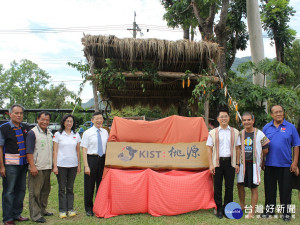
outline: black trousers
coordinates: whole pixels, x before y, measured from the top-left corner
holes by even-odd
[[[276,211],[276,204],[277,186],[277,182],[279,186],[279,191],[281,207],[281,211],[284,215],[288,214],[289,215],[291,214],[287,212],[287,205],[291,205],[291,196],[292,190],[291,185],[292,179],[292,175],[290,171],[290,167],[277,167],[265,166],[264,176],[265,196],[265,211],[270,214],[274,214]]]
[[[92,211],[93,209],[93,202],[94,194],[95,192],[97,195],[98,188],[102,179],[103,171],[105,163],[105,154],[101,157],[96,155],[87,155],[87,159],[90,170],[90,176],[85,174],[84,175],[84,201],[86,213],[88,211]],[[95,186],[96,188],[96,193],[95,191]]]
[[[222,210],[228,203],[233,201],[233,190],[235,174],[235,168],[231,166],[231,161],[230,157],[226,158],[224,158],[220,157],[220,166],[215,168],[214,183],[214,199],[218,210]],[[224,176],[225,184],[225,189],[224,204],[222,204],[222,190],[223,178]]]
[[[59,188],[58,188],[59,208],[59,212],[65,212],[73,210],[74,200],[74,193],[73,191],[74,187],[74,183],[77,172],[77,167],[58,167],[58,173],[57,177],[58,183]]]

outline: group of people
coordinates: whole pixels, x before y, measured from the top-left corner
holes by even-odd
[[[104,167],[106,145],[108,138],[108,132],[102,128],[103,121],[103,117],[101,113],[95,112],[92,117],[93,126],[83,133],[82,140],[80,136],[75,130],[76,127],[75,118],[70,114],[65,115],[61,120],[61,128],[53,136],[48,128],[51,118],[51,114],[46,111],[41,111],[37,116],[37,125],[30,130],[27,124],[22,122],[23,118],[24,109],[20,104],[15,104],[10,107],[9,111],[10,121],[0,126],[0,173],[3,179],[2,207],[3,213],[3,222],[7,225],[15,224],[15,221],[28,221],[29,219],[21,215],[23,210],[23,203],[26,191],[26,178],[28,173],[29,206],[30,216],[31,220],[41,224],[46,222],[45,216],[53,216],[53,213],[46,211],[51,187],[50,182],[50,176],[52,171],[56,175],[58,183],[59,217],[62,218],[77,216],[74,210],[74,194],[73,190],[76,174],[80,173],[81,169],[81,165],[80,146],[83,150],[84,172],[84,203],[87,216],[93,216],[93,197],[97,190],[100,184]]]
[[[50,113],[45,111],[40,112],[37,117],[37,124],[31,131],[26,123],[22,123],[24,108],[18,104],[13,104],[9,110],[10,121],[0,126],[0,173],[3,179],[2,207],[4,224],[11,225],[18,221],[28,221],[29,219],[21,215],[23,208],[23,202],[26,190],[26,178],[28,169],[29,208],[31,220],[40,223],[46,222],[45,216],[50,216],[54,214],[46,210],[50,191],[50,176],[52,171],[57,176],[58,186],[59,214],[60,218],[76,216],[74,209],[74,197],[73,188],[76,175],[81,171],[80,158],[80,147],[82,148],[84,167],[84,203],[87,216],[93,216],[93,198],[100,184],[104,168],[106,147],[109,132],[102,128],[103,118],[101,113],[95,112],[92,117],[93,126],[84,132],[82,137],[75,131],[76,125],[73,115],[69,114],[62,117],[60,130],[53,135],[48,129],[51,117]],[[251,211],[245,218],[253,218],[258,199],[258,187],[261,182],[261,169],[264,169],[265,206],[264,211],[260,216],[265,219],[275,214],[277,187],[279,185],[280,200],[284,221],[292,220],[288,208],[291,203],[292,183],[299,191],[299,201],[300,199],[299,153],[300,139],[295,126],[285,120],[283,107],[277,104],[271,108],[271,115],[273,119],[270,123],[266,124],[262,131],[254,127],[255,119],[253,114],[247,112],[242,115],[242,122],[244,129],[240,131],[229,126],[229,113],[226,109],[220,111],[217,118],[220,126],[210,131],[207,142],[209,169],[214,179],[214,199],[217,207],[216,216],[221,219],[225,216],[224,211],[226,205],[233,201],[233,190],[235,175],[237,173],[237,185],[241,208],[245,210],[245,186],[251,189]],[[222,193],[223,177],[225,181],[225,196],[222,204]]]
[[[240,205],[243,210],[245,209],[245,187],[251,188],[251,209],[245,218],[254,218],[258,200],[258,187],[261,182],[261,168],[264,172],[265,206],[263,211],[260,215],[261,218],[268,218],[275,215],[276,209],[277,183],[279,187],[280,203],[280,209],[284,221],[291,221],[291,201],[292,187],[299,190],[298,196],[300,200],[299,154],[300,138],[295,126],[284,119],[284,110],[282,106],[278,105],[273,105],[270,110],[273,120],[264,126],[262,131],[254,127],[255,119],[253,114],[246,112],[242,115],[242,123],[244,128],[241,132],[229,126],[229,112],[225,109],[220,111],[217,118],[220,126],[210,131],[207,141],[209,168],[214,180],[214,198],[217,208],[215,215],[221,219],[226,215],[225,208],[228,203],[233,202],[233,191],[235,174],[237,174],[237,186]],[[225,181],[225,191],[224,200],[222,204],[222,192],[223,178]]]

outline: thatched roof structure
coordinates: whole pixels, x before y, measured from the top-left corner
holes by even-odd
[[[138,39],[128,38],[120,39],[114,36],[95,36],[87,35],[82,38],[82,43],[84,46],[84,53],[89,62],[90,66],[99,71],[106,66],[105,59],[110,58],[114,63],[117,68],[123,71],[126,78],[126,89],[120,90],[113,84],[105,90],[107,97],[111,100],[113,108],[121,108],[126,105],[134,105],[138,104],[147,105],[158,105],[165,109],[171,105],[178,105],[179,101],[187,101],[192,95],[192,91],[196,84],[196,80],[204,70],[210,71],[211,65],[211,60],[217,62],[219,58],[220,50],[216,43],[204,42],[195,42],[186,40],[172,41],[153,39]],[[141,85],[139,77],[143,76],[143,70],[146,64],[158,69],[158,76],[162,79],[162,84],[155,84],[152,79],[143,81],[144,91]],[[187,70],[192,71],[189,75],[191,78],[191,87],[182,88],[182,80]],[[138,70],[133,74],[129,72],[133,69]]]

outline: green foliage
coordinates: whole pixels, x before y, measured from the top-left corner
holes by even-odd
[[[285,115],[288,120],[296,124],[298,118],[297,118],[300,113],[299,90],[292,88],[288,86],[278,85],[275,81],[280,73],[284,73],[288,75],[288,77],[294,77],[293,71],[287,66],[279,61],[275,60],[264,59],[257,64],[250,62],[243,63],[237,68],[240,72],[245,74],[250,71],[253,71],[254,74],[260,73],[264,75],[265,77],[269,76],[271,78],[266,87],[260,87],[249,82],[247,82],[245,78],[238,78],[230,79],[228,86],[228,90],[229,90],[232,96],[239,104],[239,108],[241,112],[246,111],[253,112],[256,118],[256,124],[258,127],[264,125],[266,121],[271,119],[264,112],[264,107],[262,103],[266,99],[269,107],[275,104],[279,104],[283,106],[285,110]]]
[[[50,76],[43,70],[38,67],[38,65],[26,59],[22,59],[19,64],[15,61],[12,62],[8,70],[4,71],[2,66],[0,69],[1,72],[0,77],[1,84],[0,85],[1,94],[0,99],[2,99],[1,105],[3,108],[3,99],[9,99],[8,105],[13,105],[11,104],[17,103],[21,104],[25,107],[30,108],[35,108],[37,105],[38,95],[45,87],[49,82]]]
[[[80,85],[77,96],[78,96],[75,101],[75,104],[81,104],[81,101],[80,96],[83,90],[85,84],[88,80],[92,80],[90,78],[90,68],[88,64],[81,61],[77,63],[75,63],[67,62],[67,66],[68,65],[80,72],[82,77],[83,81]]]
[[[243,18],[246,18],[246,1],[244,0],[234,0],[236,1],[231,1],[227,16],[226,26],[229,31],[228,33],[227,50],[225,53],[226,55],[226,66],[227,70],[229,70],[233,63],[235,58],[236,51],[239,50],[245,50],[247,47],[247,41],[249,40],[249,36],[246,23],[243,20]]]
[[[143,70],[143,75],[138,77],[138,79],[140,82],[141,87],[143,92],[145,92],[146,91],[145,86],[145,81],[147,81],[152,80],[154,84],[160,84],[162,81],[158,74],[157,69],[152,66],[154,65],[150,64],[145,64]]]
[[[152,107],[145,107],[138,105],[139,106],[131,107],[129,106],[124,108],[121,110],[112,110],[110,116],[112,118],[115,116],[124,117],[143,116],[147,117],[148,118],[163,118],[172,115],[177,114],[177,109],[175,109],[175,107],[170,108],[169,110],[165,112],[163,111],[158,107],[150,108]]]
[[[114,62],[109,59],[104,60],[106,61],[107,67],[102,68],[100,73],[97,73],[96,76],[96,81],[94,81],[98,84],[99,92],[100,90],[102,96],[106,96],[106,89],[111,86],[113,85],[118,89],[124,89],[125,87],[125,77],[120,71],[120,70],[115,67]]]
[[[200,24],[197,20],[191,5],[191,0],[160,0],[166,11],[163,18],[167,21],[168,26],[173,27],[182,27],[184,30],[190,27],[194,28],[198,27],[203,40],[207,39],[218,43],[221,47],[225,48],[226,64],[227,71],[229,69],[234,61],[236,52],[238,50],[245,50],[247,46],[247,42],[249,38],[246,25],[242,18],[246,18],[246,0],[235,0],[231,1],[228,9],[227,16],[223,18],[226,22],[225,30],[222,30],[222,35],[217,36],[215,33],[211,33],[220,21],[214,23],[209,21],[211,17],[214,19],[224,5],[226,5],[226,1],[214,0],[194,0],[199,12],[199,16],[203,22]],[[216,15],[211,15],[213,11]]]
[[[76,98],[75,94],[67,89],[64,83],[62,83],[57,86],[51,85],[49,89],[45,89],[40,91],[38,99],[39,99],[38,109],[39,108],[43,108],[45,109],[50,108],[63,109],[70,108],[71,104],[70,100],[68,103],[67,98],[72,99]]]
[[[251,61],[244,63],[240,64],[237,69],[240,73],[244,74],[248,74],[251,70],[254,75],[260,74],[264,75],[266,80],[267,75],[271,79],[267,79],[271,81],[268,84],[275,84],[274,81],[277,80],[281,73],[282,74],[286,74],[288,78],[289,77],[295,77],[295,76],[294,72],[290,69],[290,67],[281,62],[276,60],[276,59],[272,60],[265,58],[256,64]]]
[[[197,25],[197,21],[193,16],[193,12],[191,7],[190,6],[190,1],[167,1],[161,0],[161,4],[163,5],[166,10],[166,12],[163,17],[163,19],[167,21],[168,26],[173,28],[177,27],[181,27],[184,29],[188,29],[191,25],[194,29]]]
[[[294,39],[295,39],[296,31],[290,28],[288,24],[290,20],[290,16],[293,16],[295,12],[292,7],[289,6],[289,0],[260,0],[266,4],[262,4],[261,18],[263,27],[265,31],[267,31],[269,37],[274,41],[276,50],[277,59],[282,62],[284,61],[284,47],[290,47]]]
[[[295,75],[294,77],[288,76],[287,75],[286,81],[286,85],[288,85],[300,89],[300,40],[295,40],[297,41],[294,41],[291,47],[285,49],[285,64],[289,66],[294,73]]]

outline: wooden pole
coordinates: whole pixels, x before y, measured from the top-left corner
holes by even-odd
[[[209,97],[208,95],[205,99],[204,109],[205,113],[204,111],[205,121],[205,123],[207,127],[208,128],[209,128],[208,124],[209,126],[209,98],[207,97]]]

